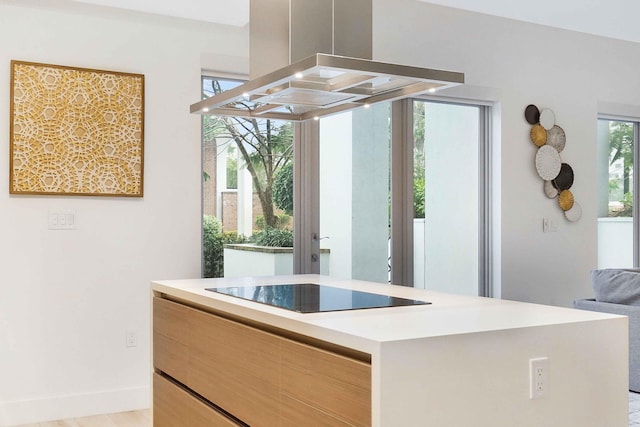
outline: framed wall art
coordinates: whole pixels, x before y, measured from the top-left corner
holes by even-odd
[[[11,62],[10,113],[10,194],[110,196],[143,197],[144,134],[144,75],[17,61]]]

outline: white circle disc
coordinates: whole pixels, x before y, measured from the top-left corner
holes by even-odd
[[[576,202],[574,201],[572,208],[564,212],[565,215],[567,219],[568,220],[572,222],[576,222],[581,218],[582,214],[582,209],[580,205]]]
[[[552,181],[548,180],[544,180],[544,190],[545,194],[548,198],[553,199],[557,197],[558,195],[558,191],[553,185]]]
[[[557,177],[561,169],[561,159],[557,150],[549,145],[544,145],[538,149],[535,158],[535,165],[538,175],[544,180],[551,180]]]
[[[552,129],[555,125],[555,116],[554,112],[550,109],[543,109],[540,114],[540,118],[539,122],[541,126],[542,126],[547,130],[548,130]]]

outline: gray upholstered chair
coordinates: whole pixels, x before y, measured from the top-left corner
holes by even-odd
[[[589,299],[579,299],[574,301],[574,307],[580,309],[628,316],[629,328],[629,389],[636,392],[640,392],[640,270],[626,269],[603,269],[591,271],[591,277],[595,298]]]

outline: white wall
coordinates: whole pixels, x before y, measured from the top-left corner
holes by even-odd
[[[239,249],[242,245],[234,245],[234,248],[224,247],[224,277],[268,276],[281,275],[289,275],[293,274],[293,248],[268,248],[258,249],[254,247]],[[320,274],[325,275],[330,275],[331,255],[329,251],[325,250],[320,253]]]
[[[208,54],[245,54],[248,49],[246,31],[121,12],[109,12],[93,7],[57,11],[0,4],[0,151],[3,155],[0,164],[0,330],[0,426],[147,407],[149,403],[150,389],[149,282],[153,279],[196,277],[200,276],[200,118],[189,113],[189,105],[200,98],[201,55]],[[145,155],[144,198],[8,196],[9,75],[11,59],[145,74]],[[47,228],[47,210],[74,210],[78,216],[76,231],[52,231]],[[138,347],[125,348],[125,329],[137,331]]]
[[[501,156],[501,188],[493,188],[503,203],[499,212],[501,236],[495,243],[501,256],[501,271],[495,272],[502,298],[567,306],[576,298],[591,296],[588,271],[596,267],[596,143],[598,104],[603,102],[626,105],[637,105],[640,98],[640,45],[530,24],[407,0],[374,0],[374,59],[464,72],[467,85],[448,92],[452,96],[474,97],[476,93],[491,93],[502,113],[500,122],[496,123],[502,139],[495,142]],[[555,202],[544,197],[541,181],[534,168],[535,147],[528,140],[529,126],[523,116],[524,108],[530,103],[554,109],[558,124],[566,131],[567,143],[561,158],[573,167],[576,179],[572,191],[584,210],[582,220],[574,224],[567,222]],[[551,218],[559,223],[559,232],[542,234],[542,217]]]

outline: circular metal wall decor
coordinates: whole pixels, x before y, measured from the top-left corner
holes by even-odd
[[[529,124],[534,125],[539,123],[540,116],[540,112],[537,106],[531,104],[526,107],[525,112],[525,118]]]
[[[530,139],[536,146],[540,147],[546,144],[547,140],[547,132],[540,124],[536,124],[531,128],[530,135]]]
[[[564,130],[559,126],[555,125],[547,131],[547,139],[546,143],[551,146],[555,148],[559,153],[564,149],[566,142],[566,136]]]
[[[565,190],[561,191],[558,197],[558,203],[561,209],[566,212],[572,208],[575,202],[574,197],[570,190]]]
[[[554,148],[547,145],[544,145],[538,149],[535,158],[535,164],[538,175],[544,180],[552,180],[558,175],[561,169],[561,159],[558,152]]]
[[[558,191],[550,180],[545,180],[544,183],[544,190],[545,194],[548,198],[553,199],[557,197],[559,193]]]
[[[555,126],[555,115],[553,111],[549,109],[544,109],[540,112],[540,116],[539,120],[540,124],[541,125],[547,130],[549,130]]]
[[[574,201],[572,208],[564,212],[565,216],[568,220],[572,222],[576,222],[581,218],[582,214],[582,209],[580,205],[576,202]]]
[[[535,156],[535,167],[538,174],[544,182],[543,188],[545,196],[551,199],[557,199],[558,205],[562,210],[567,220],[571,222],[576,222],[582,217],[582,208],[574,199],[574,195],[570,190],[574,182],[574,170],[568,163],[563,163],[560,154],[564,150],[566,143],[566,135],[564,129],[556,124],[555,112],[548,108],[540,109],[532,103],[525,107],[524,115],[526,120],[531,126],[529,134],[531,141],[538,147]]]
[[[552,181],[553,186],[559,191],[566,190],[570,189],[573,184],[574,179],[574,175],[573,170],[570,165],[566,163],[562,163],[560,171],[558,175]]]

